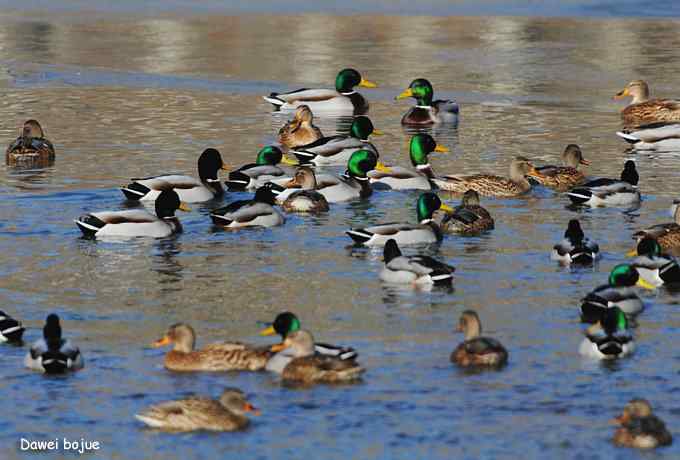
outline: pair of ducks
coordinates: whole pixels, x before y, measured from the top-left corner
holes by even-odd
[[[43,337],[35,342],[31,347],[25,357],[24,364],[28,368],[49,374],[57,374],[81,369],[85,364],[79,349],[69,340],[63,339],[59,317],[55,313],[47,316],[46,323],[43,329]],[[23,345],[22,338],[26,328],[21,323],[4,312],[0,310],[0,343],[9,343],[17,345]]]
[[[301,89],[285,93],[272,93],[262,99],[269,102],[278,110],[291,111],[305,104],[312,112],[339,116],[348,116],[365,114],[369,110],[369,105],[365,98],[353,88],[357,87],[376,88],[376,84],[366,80],[354,69],[348,68],[340,71],[336,76],[335,89]],[[412,107],[402,118],[401,123],[405,125],[428,125],[442,123],[456,123],[458,119],[459,107],[456,102],[449,100],[433,100],[433,88],[429,81],[421,77],[412,81],[408,88],[398,95],[395,99],[401,99],[409,97],[416,99],[416,106]],[[290,131],[294,130],[296,126],[292,125]]]

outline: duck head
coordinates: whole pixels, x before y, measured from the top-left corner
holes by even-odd
[[[258,416],[260,415],[260,410],[255,407],[247,401],[245,394],[241,390],[234,388],[226,388],[222,393],[219,399],[220,404],[228,410],[233,413],[240,416],[244,416],[248,413]]]
[[[281,162],[283,157],[283,153],[278,147],[274,146],[264,146],[258,153],[256,160],[256,164],[261,166],[266,165],[274,166]]]
[[[377,170],[387,172],[391,171],[386,166],[379,162],[375,153],[371,151],[362,149],[353,152],[348,161],[346,174],[360,181],[368,181],[367,173],[373,170]]]
[[[580,223],[577,219],[573,219],[568,222],[568,227],[563,236],[568,240],[574,245],[580,244],[583,240],[585,236],[581,228]]]
[[[301,326],[300,322],[296,315],[291,312],[284,312],[277,315],[272,325],[262,330],[259,334],[263,336],[269,336],[277,334],[281,336],[283,340],[291,333],[300,330]]]
[[[283,343],[271,346],[270,350],[274,352],[281,352],[285,355],[295,358],[305,357],[314,355],[315,351],[314,340],[312,335],[310,332],[301,329],[288,334]]]
[[[433,90],[432,86],[428,80],[423,78],[419,78],[412,81],[408,88],[401,93],[395,98],[397,100],[409,97],[416,99],[418,106],[427,107],[432,106]]]
[[[42,128],[40,124],[37,120],[31,119],[25,122],[23,126],[22,133],[22,137],[29,139],[32,138],[43,138],[44,134]]]
[[[636,286],[651,290],[655,289],[655,287],[640,277],[638,271],[632,266],[628,264],[619,264],[612,269],[609,278],[609,285],[613,287],[627,287]]]
[[[299,167],[296,171],[294,177],[283,186],[286,188],[300,188],[304,190],[314,190],[317,186],[316,177],[313,170],[308,167]]]
[[[627,97],[632,97],[633,99],[631,103],[635,104],[647,101],[649,98],[649,94],[650,94],[648,85],[645,81],[641,80],[634,80],[627,84],[624,89],[617,93],[614,97],[614,99],[621,99]]]
[[[174,189],[162,191],[155,200],[155,211],[157,216],[161,219],[170,218],[174,218],[176,210],[191,211],[191,208],[185,203],[181,202],[179,196]]]
[[[430,134],[420,133],[415,135],[411,138],[409,150],[410,159],[413,166],[417,168],[424,168],[429,166],[428,154],[436,152],[444,153],[449,152],[449,149],[436,143]]]
[[[355,117],[350,128],[350,135],[355,138],[359,139],[366,142],[371,135],[382,135],[383,133],[375,128],[371,121],[369,117],[364,115],[359,116]]]
[[[198,160],[198,171],[200,180],[203,182],[219,185],[218,174],[219,170],[229,170],[224,164],[220,153],[217,149],[209,148],[203,151]]]
[[[193,351],[195,344],[195,333],[192,327],[184,323],[177,323],[170,326],[164,336],[152,344],[152,347],[156,348],[166,346],[172,344],[175,351],[186,353]]]
[[[472,310],[466,310],[460,315],[458,326],[456,330],[459,332],[463,332],[465,336],[465,340],[469,340],[480,336],[482,329],[480,320],[476,312]]]
[[[579,146],[575,144],[570,144],[566,146],[566,147],[561,156],[564,164],[571,167],[576,168],[580,165],[589,165],[590,162],[584,159],[582,152]]]
[[[46,323],[43,329],[43,337],[48,346],[48,350],[57,350],[61,347],[62,331],[58,315],[54,314],[49,314],[46,319]]]
[[[359,72],[351,68],[347,68],[340,71],[336,77],[335,87],[337,92],[346,95],[354,92],[354,87],[358,86],[368,88],[377,88],[376,84],[363,78]]]
[[[421,223],[426,223],[432,220],[433,213],[440,209],[447,212],[453,212],[454,210],[449,206],[443,203],[435,193],[431,192],[427,192],[420,195],[416,204],[417,220]]]
[[[657,257],[661,255],[661,248],[658,242],[654,238],[645,237],[640,240],[636,248],[626,254],[628,256],[640,256]]]
[[[624,164],[624,169],[622,172],[620,177],[621,181],[627,182],[633,186],[637,186],[639,181],[639,175],[636,169],[635,161],[629,160]]]

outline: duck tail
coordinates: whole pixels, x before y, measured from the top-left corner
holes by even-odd
[[[87,214],[88,215],[83,215],[74,221],[83,234],[88,237],[94,236],[97,232],[107,224],[101,220],[93,215]]]
[[[133,182],[122,188],[121,189],[122,192],[128,200],[138,201],[143,197],[149,193],[151,189],[137,182]]]
[[[623,139],[627,142],[631,144],[635,144],[641,141],[641,140],[630,134],[622,132],[616,132],[616,135]]]
[[[56,351],[48,351],[42,354],[42,365],[44,369],[46,374],[60,374],[65,372],[69,368],[68,361],[68,357],[64,354],[60,352]]]
[[[230,225],[233,221],[234,220],[229,219],[223,215],[215,213],[211,213],[210,216],[214,224],[220,226],[226,226]]]
[[[361,229],[351,229],[345,232],[356,243],[361,244],[365,243],[370,240],[373,234],[365,230]]]
[[[278,93],[271,92],[269,96],[263,96],[263,99],[278,108],[285,104],[285,101],[279,98],[278,97]]]
[[[229,173],[228,179],[225,182],[225,184],[229,190],[236,191],[241,191],[246,190],[251,182],[251,177],[239,171],[233,171]]]
[[[585,188],[575,188],[568,192],[567,191],[567,195],[571,201],[575,204],[582,204],[588,202],[592,197],[592,193],[589,189]]]

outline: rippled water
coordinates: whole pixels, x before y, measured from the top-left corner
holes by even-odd
[[[332,82],[339,67],[354,66],[381,88],[366,91],[375,125],[389,134],[375,140],[385,162],[407,164],[406,140],[398,121],[408,105],[392,100],[415,76],[431,79],[437,95],[456,98],[463,108],[460,126],[434,132],[439,142],[452,148],[452,154],[432,159],[436,173],[506,172],[511,158],[519,153],[540,162],[556,162],[566,143],[578,143],[591,163],[590,175],[618,176],[628,153],[615,135],[620,105],[609,100],[629,79],[648,78],[656,95],[679,95],[680,23],[670,20],[543,19],[519,17],[266,16],[262,15],[147,18],[4,13],[0,18],[0,61],[3,116],[0,138],[10,143],[26,118],[38,118],[58,150],[55,166],[41,170],[12,170],[0,165],[0,305],[30,326],[25,338],[37,339],[47,312],[59,312],[69,335],[79,343],[86,359],[86,370],[66,378],[45,378],[20,367],[25,348],[3,347],[0,386],[5,401],[0,434],[2,458],[20,458],[18,438],[84,437],[102,442],[101,458],[127,459],[234,458],[516,458],[518,450],[531,458],[635,458],[637,454],[613,448],[609,441],[614,429],[606,423],[634,395],[649,398],[673,432],[680,424],[680,358],[674,340],[680,321],[677,297],[662,289],[645,297],[649,308],[639,319],[637,354],[607,367],[581,359],[576,350],[582,337],[576,308],[578,299],[605,279],[612,266],[623,261],[634,229],[669,220],[670,201],[678,196],[678,156],[637,155],[644,205],[633,213],[614,209],[570,211],[566,199],[542,188],[519,200],[483,200],[496,219],[496,230],[482,237],[447,237],[441,246],[425,250],[457,266],[455,290],[424,292],[391,289],[378,282],[381,252],[350,247],[346,228],[389,220],[414,220],[416,192],[377,192],[367,201],[335,206],[322,217],[290,216],[284,227],[238,232],[215,231],[206,214],[221,203],[205,203],[180,216],[186,232],[176,238],[115,243],[84,240],[71,220],[86,211],[125,208],[118,187],[134,176],[176,171],[194,174],[197,155],[206,147],[217,147],[232,166],[252,161],[259,147],[271,142],[284,117],[272,114],[260,94]],[[367,370],[363,384],[291,391],[266,374],[176,375],[162,369],[162,352],[148,347],[172,322],[189,321],[198,332],[200,344],[227,338],[266,344],[256,332],[282,310],[295,311],[320,340],[356,347]],[[264,414],[244,433],[168,435],[145,429],[131,416],[149,404],[194,393],[216,396],[225,385],[243,388]],[[501,372],[466,374],[448,364],[449,353],[463,337],[453,332],[460,311],[476,308],[486,329],[510,348],[510,364]],[[549,261],[549,251],[572,217],[580,217],[585,230],[604,250],[603,260],[593,269],[569,270]],[[678,458],[677,443],[648,457]],[[334,121],[318,120],[326,135],[337,129]],[[246,196],[229,193],[226,202]]]

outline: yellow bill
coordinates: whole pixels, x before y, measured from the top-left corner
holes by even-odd
[[[450,213],[454,212],[454,209],[448,205],[444,203],[442,203],[439,209]]]
[[[639,278],[636,284],[636,285],[645,289],[652,290],[656,289],[656,287],[648,282],[641,278]]]
[[[637,248],[634,248],[626,253],[626,256],[630,257],[634,257],[638,255],[637,250]]]
[[[380,136],[386,134],[382,131],[374,128],[371,134],[374,135]]]
[[[450,152],[450,149],[444,146],[437,144],[433,152],[446,153]]]
[[[363,78],[362,78],[359,84],[359,86],[367,88],[376,88],[377,86],[377,84],[373,82],[367,80]]]
[[[263,336],[267,336],[276,335],[276,332],[273,326],[270,326],[265,329],[264,329],[259,332],[259,335]]]
[[[378,171],[387,173],[391,172],[391,169],[380,162],[377,162],[376,166],[374,169]]]
[[[270,347],[270,351],[274,352],[278,352],[283,350],[287,348],[287,345],[284,343],[279,343],[281,344],[276,344]]]
[[[397,100],[406,98],[414,96],[411,88],[408,88],[405,90],[396,97]]]
[[[612,97],[615,99],[620,99],[629,96],[629,93],[628,88],[625,88]]]
[[[287,165],[295,166],[299,165],[299,162],[286,156],[283,156],[281,163]]]
[[[191,209],[186,203],[182,202],[180,202],[180,204],[178,208],[179,210],[187,212],[191,211]]]

